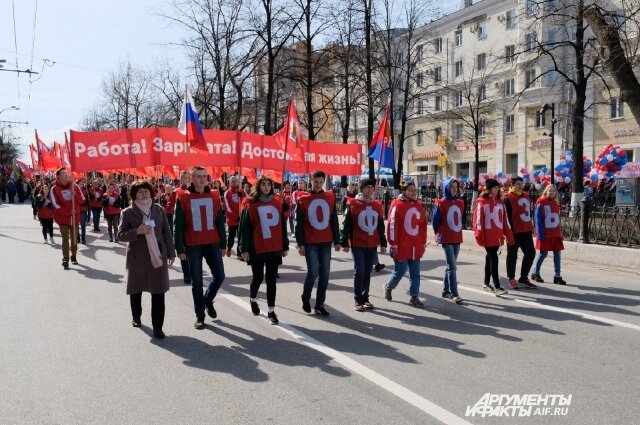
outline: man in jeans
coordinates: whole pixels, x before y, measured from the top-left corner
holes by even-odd
[[[533,241],[533,223],[531,213],[531,200],[527,193],[523,191],[524,187],[523,179],[517,176],[512,179],[512,187],[508,193],[504,198],[504,203],[509,223],[513,231],[515,244],[507,246],[506,268],[510,286],[513,289],[518,289],[518,283],[530,288],[537,288],[537,286],[529,280],[528,276],[532,266],[536,253]],[[519,248],[523,251],[524,257],[522,261],[520,275],[518,280],[515,279],[517,258]]]
[[[210,189],[207,183],[207,172],[203,166],[195,166],[192,170],[192,183],[187,189],[179,194],[177,198],[174,217],[175,245],[179,258],[184,261],[188,259],[192,284],[192,293],[196,318],[194,325],[195,329],[204,329],[204,322],[205,308],[208,315],[213,319],[218,316],[212,303],[225,277],[223,259],[226,243],[225,220],[221,205],[219,191]],[[213,279],[209,285],[204,296],[202,290],[203,284],[202,261],[203,257],[209,266]]]
[[[91,188],[89,188],[89,196],[90,194],[89,203],[93,219],[93,232],[100,232],[99,224],[100,222],[100,217],[102,210],[102,198],[104,194],[104,191],[100,184],[99,180],[95,179]]]
[[[380,253],[385,255],[387,243],[383,219],[382,205],[375,200],[374,192],[375,188],[375,180],[366,178],[360,181],[360,192],[354,199],[350,200],[345,211],[345,216],[340,234],[340,244],[343,250],[347,253],[352,246],[352,256],[354,263],[354,288],[355,310],[359,312],[375,308],[369,300],[369,295],[371,272],[376,259],[376,250],[380,245]]]
[[[324,191],[323,187],[326,179],[326,174],[320,170],[313,172],[311,179],[311,191],[299,197],[297,203],[295,235],[299,254],[305,256],[308,271],[304,283],[302,297],[302,308],[307,313],[311,313],[310,298],[315,281],[319,276],[314,312],[322,316],[330,316],[324,306],[329,280],[332,242],[336,251],[340,251],[339,238],[339,225],[335,203],[335,195],[330,191]]]

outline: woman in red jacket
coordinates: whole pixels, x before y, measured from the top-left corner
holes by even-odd
[[[560,207],[558,199],[558,189],[552,184],[545,188],[541,197],[537,200],[534,215],[536,235],[536,242],[535,246],[539,251],[534,263],[534,271],[530,277],[537,282],[544,282],[540,275],[540,269],[544,260],[547,256],[549,251],[553,251],[554,269],[555,273],[553,282],[554,284],[567,285],[561,276],[561,252],[564,248],[560,224]]]
[[[485,184],[485,189],[480,195],[476,202],[473,214],[473,228],[476,241],[479,245],[485,247],[486,253],[485,264],[484,287],[485,291],[492,292],[497,296],[508,293],[500,286],[498,270],[498,251],[501,245],[504,245],[505,237],[510,245],[514,244],[514,237],[507,217],[506,212],[500,193],[500,185],[495,179],[488,179]],[[493,288],[490,283],[490,277],[493,281]]]
[[[114,233],[115,235],[115,242],[118,242],[117,233],[119,225],[121,208],[120,207],[120,192],[116,187],[114,183],[108,183],[107,190],[103,197],[102,203],[104,211],[104,215],[108,226],[109,242],[114,242]]]
[[[410,296],[409,304],[415,307],[423,307],[424,303],[419,299],[420,281],[420,260],[424,254],[427,241],[427,226],[426,215],[422,203],[417,200],[417,191],[415,183],[410,182],[402,185],[400,189],[401,195],[391,203],[387,223],[387,237],[390,248],[390,254],[394,261],[395,265],[394,271],[385,287],[385,297],[388,301],[392,301],[392,290],[396,288],[399,282],[409,268],[410,275],[410,286],[409,290]]]
[[[50,186],[47,184],[43,184],[40,188],[36,198],[35,204],[37,209],[37,215],[40,221],[44,238],[44,243],[47,243],[47,236],[48,234],[52,244],[54,244],[53,233],[53,228],[54,214],[53,205],[49,198]]]

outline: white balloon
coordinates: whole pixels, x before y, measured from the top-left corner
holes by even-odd
[[[611,160],[612,162],[614,158],[613,155],[609,154],[606,157],[607,161],[611,162]]]
[[[568,176],[564,178],[564,182],[568,184],[569,183],[571,182],[571,177]]]
[[[540,190],[542,186],[541,185],[540,183],[536,183],[535,186],[536,190]]]

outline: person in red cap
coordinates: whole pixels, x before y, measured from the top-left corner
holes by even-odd
[[[485,189],[480,195],[476,202],[473,213],[473,229],[476,242],[486,250],[484,282],[484,290],[493,293],[497,296],[508,293],[500,285],[498,269],[498,249],[504,244],[505,238],[510,245],[514,245],[514,239],[509,223],[504,205],[501,199],[499,182],[493,179],[488,179],[485,183]],[[494,286],[489,283],[491,278]]]

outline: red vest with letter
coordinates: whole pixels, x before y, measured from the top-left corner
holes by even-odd
[[[514,192],[508,192],[507,198],[511,206],[511,215],[513,226],[513,233],[525,233],[533,231],[533,223],[531,215],[531,199],[527,194],[523,192],[519,195]]]
[[[559,251],[564,249],[560,221],[560,206],[555,200],[551,200],[543,196],[539,198],[536,204],[536,213],[541,216],[536,218],[537,222],[544,227],[543,235],[544,239],[540,240],[538,231],[535,247],[541,251]]]
[[[395,260],[414,260],[419,259],[424,255],[427,238],[426,219],[426,215],[421,202],[396,199],[391,203],[387,223],[387,238],[390,245],[394,246],[395,251],[393,257]]]
[[[304,242],[311,244],[333,242],[333,233],[331,225],[331,219],[335,206],[335,196],[332,192],[324,191],[320,193],[307,193],[298,199],[298,208],[301,208],[304,219],[303,224]]]
[[[240,204],[242,192],[232,188],[229,188],[224,195],[224,201],[226,217],[226,222],[228,226],[239,226]]]
[[[381,203],[377,201],[371,202],[367,202],[356,199],[349,200],[349,207],[352,218],[352,231],[350,243],[352,247],[361,248],[373,248],[380,245],[380,237],[377,229],[379,220],[382,220],[383,214]]]
[[[283,241],[283,202],[281,197],[274,197],[271,201],[265,203],[257,201],[248,204],[249,211],[248,212],[253,228],[253,244],[256,254],[260,254],[272,252],[280,252],[284,250]]]
[[[100,188],[96,189],[92,187],[89,189],[90,197],[90,207],[95,208],[101,208],[102,206],[102,199],[103,193],[102,188]]]
[[[460,199],[453,200],[439,199],[438,203],[440,210],[440,225],[438,231],[441,236],[441,244],[461,244],[463,241],[463,227],[464,201]]]
[[[489,197],[485,198],[479,197],[473,215],[473,225],[474,233],[477,243],[481,246],[488,247],[501,246],[504,242],[505,236],[510,244],[513,244],[513,235],[506,215],[506,211],[503,203],[501,200]]]
[[[104,207],[104,212],[105,216],[108,215],[116,215],[121,213],[120,204],[120,195],[114,192],[114,193],[110,195],[107,193],[103,195],[108,198],[108,203]]]
[[[220,243],[220,236],[216,227],[216,218],[220,210],[220,197],[219,192],[214,190],[202,193],[192,192],[187,190],[179,192],[177,199],[184,213],[185,233],[185,245],[189,246]]]

